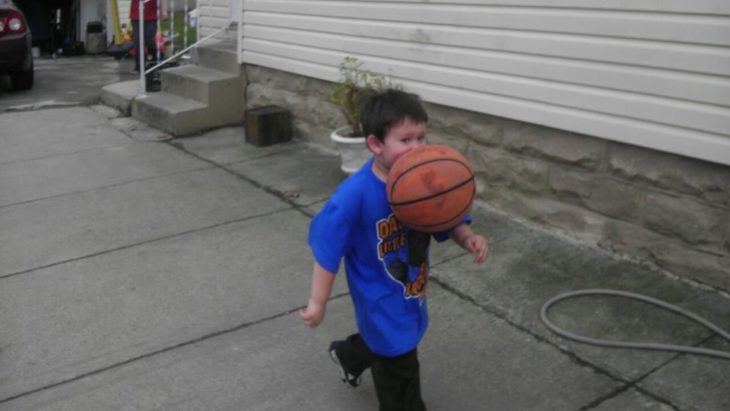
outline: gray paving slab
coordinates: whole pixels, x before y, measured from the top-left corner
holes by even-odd
[[[264,147],[257,147],[245,142],[245,132],[243,126],[231,126],[210,131],[198,136],[179,138],[174,140],[174,144],[200,157],[219,164],[227,164],[264,157],[283,151],[297,150],[304,146],[304,142],[292,141]]]
[[[325,352],[328,342],[353,331],[352,308],[348,297],[342,297],[330,302],[325,322],[318,329],[310,330],[303,326],[296,313],[287,314],[125,364],[5,404],[7,411],[33,410],[164,409],[189,410],[285,410],[373,410],[377,405],[370,376],[366,374],[363,384],[357,389],[349,389],[337,380],[336,371]],[[424,397],[431,410],[474,410],[478,409],[545,410],[575,409],[614,389],[617,384],[608,377],[576,363],[555,348],[537,340],[478,308],[435,286],[431,290],[432,326],[420,351]]]
[[[325,201],[320,201],[309,205],[304,208],[310,215],[314,215],[318,213],[326,203],[326,199]]]
[[[115,129],[123,133],[133,140],[138,141],[144,141],[155,142],[172,140],[173,136],[161,130],[152,127],[136,119],[129,117],[110,118],[109,124]]]
[[[639,384],[640,387],[668,399],[682,410],[730,410],[730,360],[725,360],[709,357],[690,355],[681,355],[680,357],[650,375]],[[701,347],[730,352],[730,343],[716,336]]]
[[[0,400],[47,386],[190,341],[282,313],[307,303],[311,274],[311,258],[305,241],[309,219],[297,211],[284,211],[125,249],[4,279],[0,294],[0,325],[15,332],[3,336],[0,360]],[[335,295],[346,292],[346,282],[340,281],[334,291]],[[33,304],[27,304],[27,295],[33,295]]]
[[[642,393],[635,389],[630,389],[601,403],[594,408],[591,408],[592,411],[617,411],[622,410],[629,411],[633,410],[650,411],[672,411],[677,410],[672,405],[662,402]]]
[[[128,143],[129,139],[124,134],[111,131],[108,127],[106,117],[88,108],[82,107],[43,110],[42,115],[34,111],[11,113],[6,113],[0,116],[0,129],[2,133],[0,140],[0,164],[48,157],[54,155],[72,153],[92,148],[115,146]]]
[[[576,410],[611,392],[622,384],[588,366],[579,364],[556,348],[537,339],[478,307],[435,285],[430,285],[431,298],[429,304],[431,327],[420,350],[422,360],[424,395],[434,410]]]
[[[0,164],[0,207],[12,204],[26,202],[74,192],[84,191],[137,180],[141,180],[198,168],[210,168],[209,164],[199,161],[169,145],[156,143],[137,143],[127,142],[120,145],[92,148],[74,152],[59,154],[48,157],[4,164]]]
[[[328,198],[345,176],[339,170],[339,159],[331,154],[302,144],[294,150],[281,151],[265,157],[236,163],[227,166],[233,171],[245,175],[263,185],[287,196],[297,205],[305,206],[319,202]]]
[[[590,247],[558,239],[541,231],[530,229],[483,209],[476,211],[475,230],[485,233],[490,239],[491,253],[485,266],[474,266],[467,255],[434,267],[437,278],[483,306],[531,332],[548,339],[612,374],[628,380],[637,379],[675,357],[672,353],[600,348],[564,340],[551,333],[539,320],[539,310],[544,302],[561,292],[589,288],[611,288],[641,293],[657,298],[693,311],[726,328],[730,319],[730,305],[728,299],[710,291],[704,291],[638,264],[613,258]],[[710,335],[709,331],[672,314],[622,299],[586,298],[562,303],[550,311],[554,322],[574,332],[598,338],[646,340],[686,345],[697,345]]]
[[[290,206],[249,183],[220,169],[207,169],[176,174],[153,179],[132,182],[0,209],[0,277],[98,253],[188,231],[285,209]]]
[[[305,242],[309,219],[342,179],[336,157],[297,141],[263,148],[245,144],[241,126],[217,130],[196,137],[151,143],[167,137],[104,110],[77,107],[0,114],[0,199],[12,197],[0,211],[0,410],[183,409],[374,409],[376,402],[369,376],[357,391],[338,384],[325,350],[329,341],[354,331],[351,306],[346,295],[332,302],[324,326],[312,331],[302,325],[295,310],[308,298],[312,262]],[[730,305],[727,297],[690,285],[633,262],[619,260],[581,244],[525,226],[505,215],[477,206],[473,228],[490,239],[491,253],[484,266],[474,266],[469,255],[450,242],[433,245],[434,280],[430,289],[431,328],[421,348],[424,394],[432,410],[573,410],[710,410],[730,408],[725,388],[730,382],[727,361],[694,356],[592,347],[555,337],[538,320],[541,303],[558,293],[579,288],[608,287],[645,293],[685,307],[730,329]],[[642,304],[607,297],[563,302],[550,313],[554,321],[576,332],[611,338],[638,338],[730,349],[704,329]],[[346,293],[344,275],[337,280],[335,294]]]

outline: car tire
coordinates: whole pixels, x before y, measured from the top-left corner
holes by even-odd
[[[31,67],[27,70],[11,72],[10,75],[12,90],[18,91],[31,89],[33,87],[34,79],[34,73],[33,66],[31,63]]]

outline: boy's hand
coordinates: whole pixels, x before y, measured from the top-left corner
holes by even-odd
[[[487,256],[488,250],[488,242],[484,237],[480,235],[472,234],[472,235],[464,239],[463,246],[466,250],[474,254],[474,263],[478,264],[482,264]]]
[[[299,311],[300,316],[306,325],[310,327],[315,327],[321,323],[324,317],[325,313],[325,305],[312,300],[310,300],[307,307]]]
[[[468,224],[461,224],[454,229],[451,235],[452,239],[458,243],[461,247],[475,255],[474,259],[474,263],[479,264],[483,263],[488,253],[488,242],[482,235],[474,234]]]

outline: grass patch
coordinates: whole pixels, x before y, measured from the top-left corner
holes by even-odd
[[[172,25],[174,52],[177,52],[181,50],[185,47],[185,29],[186,17],[184,11],[175,11],[174,20],[171,18],[160,22],[160,27],[163,33],[165,33],[166,38],[169,38],[170,26]],[[187,46],[189,46],[197,41],[197,32],[195,27],[187,27]],[[171,47],[169,43],[165,47]],[[172,13],[170,13],[170,17],[172,17]]]

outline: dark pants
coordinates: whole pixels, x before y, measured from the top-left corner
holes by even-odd
[[[146,62],[149,55],[156,60],[157,47],[156,47],[155,36],[157,28],[157,20],[145,20],[144,25],[144,46],[148,49],[145,57]],[[133,35],[135,47],[139,50],[136,51],[140,54],[139,45],[139,20],[132,20]],[[139,62],[139,54],[135,55],[135,70],[139,71],[140,67]]]
[[[338,353],[345,368],[354,374],[360,374],[370,367],[381,411],[418,411],[425,410],[425,405],[421,397],[419,363],[416,349],[396,357],[387,357],[375,354],[367,347],[359,334],[348,336]]]

